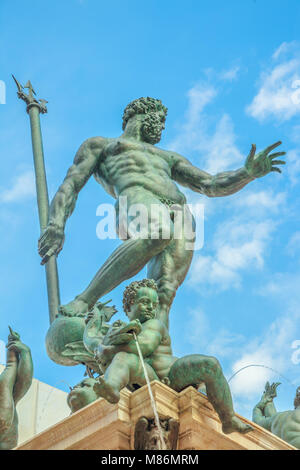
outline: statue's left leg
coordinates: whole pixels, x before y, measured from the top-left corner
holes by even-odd
[[[177,210],[172,211],[171,217],[174,224],[174,238],[168,246],[160,253],[151,259],[147,267],[147,277],[155,280],[158,286],[159,303],[160,307],[159,316],[168,328],[168,318],[170,309],[178,288],[183,282],[186,276],[192,261],[194,251],[195,235],[195,221],[187,205],[184,206],[177,206]]]
[[[227,434],[235,431],[243,433],[251,431],[252,427],[242,422],[235,414],[233,407],[232,398],[229,386],[226,379],[223,374],[221,366],[216,358],[208,356],[195,354],[178,359],[172,366],[169,373],[170,387],[179,392],[190,385],[198,385],[202,382],[206,384],[207,397],[217,413],[222,423],[223,432]]]

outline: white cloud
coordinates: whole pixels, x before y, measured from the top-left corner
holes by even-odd
[[[236,79],[240,70],[240,68],[239,66],[235,66],[225,71],[221,72],[220,77],[223,80],[228,81],[232,81]]]
[[[214,337],[210,341],[208,347],[208,354],[220,358],[231,358],[235,356],[237,352],[245,342],[245,338],[243,335],[234,333],[223,328],[221,328],[216,335],[214,331]]]
[[[295,42],[291,43],[284,43],[273,53],[273,59],[276,63],[267,71],[262,73],[260,79],[260,87],[257,94],[250,105],[246,109],[247,113],[253,117],[261,121],[271,116],[281,121],[287,120],[300,112],[300,98],[299,94],[300,80],[300,53],[299,44],[295,49]],[[281,63],[277,63],[282,56],[288,53],[292,58],[285,57]]]
[[[259,222],[254,221],[242,223],[241,218],[236,218],[231,221],[224,224],[218,230],[213,240],[214,255],[204,256],[200,255],[196,256],[191,268],[189,280],[190,285],[196,287],[200,284],[204,284],[216,287],[221,290],[239,287],[241,282],[241,272],[251,269],[261,269],[264,265],[264,258],[267,244],[276,225],[270,220]]]
[[[291,149],[287,152],[286,159],[287,164],[285,169],[292,185],[293,186],[298,184],[300,172],[300,154],[299,150],[300,140],[300,124],[295,124],[297,125],[293,125],[290,131],[290,138],[293,143],[296,144],[296,147]]]
[[[259,191],[245,192],[239,195],[239,198],[234,201],[234,204],[238,207],[242,208],[251,212],[251,214],[260,215],[273,213],[277,213],[284,207],[286,200],[286,193],[282,192],[278,193],[274,193],[270,188],[265,190]]]
[[[287,153],[286,158],[287,163],[286,167],[289,178],[292,185],[293,186],[297,184],[299,179],[300,169],[300,154],[299,149],[292,149]]]
[[[237,352],[241,346],[245,341],[245,337],[242,335],[234,333],[223,328],[221,328],[217,331],[213,330],[208,317],[201,308],[196,308],[188,312],[188,320],[186,324],[186,332],[189,343],[197,354],[200,350],[207,355],[211,355],[217,357],[221,360],[225,358],[236,357]]]
[[[298,124],[299,125],[294,125],[291,129],[291,135],[290,137],[292,141],[298,145],[300,144],[300,125]]]
[[[189,320],[186,325],[186,329],[188,334],[189,343],[194,347],[197,352],[200,350],[205,350],[207,345],[210,332],[210,327],[208,319],[205,314],[201,308],[197,308],[190,311],[188,316]]]
[[[241,163],[245,159],[235,144],[236,138],[232,121],[229,115],[225,113],[218,119],[214,131],[209,130],[209,120],[204,111],[206,106],[213,101],[217,94],[216,89],[209,84],[201,83],[189,90],[188,95],[188,106],[184,121],[179,130],[177,137],[168,147],[182,153],[187,154],[191,152],[198,152],[202,158],[203,164],[203,169],[211,173],[223,171]]]
[[[217,93],[216,89],[210,85],[201,83],[193,87],[187,92],[188,102],[187,110],[185,113],[185,119],[179,130],[178,135],[174,141],[169,146],[170,148],[178,151],[191,150],[195,149],[204,132],[205,123],[202,114],[206,105],[214,99]]]
[[[286,249],[287,253],[291,255],[292,256],[296,255],[295,254],[300,252],[300,231],[298,231],[293,234],[288,242]]]
[[[3,189],[0,193],[0,202],[5,203],[18,202],[22,202],[26,198],[30,198],[35,196],[35,186],[34,173],[31,171],[27,171],[16,177],[16,178],[11,188],[7,189]]]
[[[217,123],[215,133],[209,137],[207,135],[207,140],[203,142],[202,149],[206,163],[204,169],[208,172],[214,174],[231,168],[244,161],[244,157],[235,144],[236,137],[234,133],[234,127],[231,119],[228,114],[224,114]]]
[[[231,390],[234,395],[250,401],[258,394],[263,392],[265,384],[268,381],[274,376],[274,372],[268,368],[270,366],[260,367],[265,364],[269,364],[273,365],[273,361],[269,351],[262,348],[261,350],[246,354],[240,359],[233,364],[233,373],[237,373],[230,382],[230,386]]]
[[[285,54],[293,50],[297,49],[298,45],[297,41],[293,41],[291,42],[283,42],[275,51],[272,56],[272,59],[277,60],[279,57],[280,56]]]
[[[300,273],[277,273],[272,276],[272,279],[259,290],[259,294],[266,296],[274,297],[276,295],[278,299],[281,299],[285,305],[289,303],[289,306],[297,311],[300,304],[300,292],[299,288],[300,282]]]
[[[217,286],[221,290],[225,290],[231,287],[238,287],[240,279],[237,273],[233,270],[222,264],[219,260],[214,258],[211,256],[205,256],[199,255],[195,257],[189,276],[188,283],[192,286],[196,288],[201,284],[212,285]]]
[[[213,100],[217,93],[216,89],[212,86],[205,84],[199,84],[189,90],[187,94],[189,102],[189,105],[187,113],[187,121],[186,125],[188,129],[193,129],[195,123],[199,118],[200,113],[204,110],[205,106]]]
[[[242,355],[232,366],[233,373],[249,365],[263,365],[267,368],[257,367],[248,368],[240,372],[229,382],[234,395],[239,395],[246,400],[250,400],[259,394],[263,392],[265,382],[270,379],[290,377],[295,373],[295,366],[292,362],[291,358],[292,354],[292,344],[295,339],[300,339],[296,337],[300,332],[298,327],[300,318],[300,309],[296,309],[290,307],[270,325],[266,331],[261,336],[254,339],[245,347]]]

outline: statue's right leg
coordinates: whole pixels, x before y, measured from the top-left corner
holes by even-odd
[[[94,306],[98,299],[108,293],[116,287],[122,282],[134,276],[154,257],[166,248],[173,238],[173,225],[168,212],[163,204],[150,193],[144,190],[136,190],[126,191],[127,210],[125,215],[126,223],[126,229],[128,239],[124,241],[122,245],[117,248],[102,266],[86,289],[68,304],[60,307],[61,313],[71,316],[75,316],[79,314],[85,313]],[[140,238],[133,236],[129,229],[134,217],[129,210],[135,205],[140,205],[150,216],[146,219],[142,230],[144,235]],[[159,210],[151,211],[152,204],[157,208],[162,207],[163,218]],[[169,232],[169,237],[164,236]]]

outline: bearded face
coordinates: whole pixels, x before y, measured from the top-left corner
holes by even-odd
[[[161,138],[162,131],[164,127],[165,116],[159,113],[155,112],[150,113],[146,114],[143,120],[142,129],[141,127],[142,136],[144,141],[153,145],[159,142]]]

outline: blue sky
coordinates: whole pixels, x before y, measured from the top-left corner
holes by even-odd
[[[142,2],[133,0],[104,2],[94,0],[36,1],[3,1],[0,6],[0,79],[6,83],[6,104],[0,105],[0,136],[2,159],[0,178],[0,286],[1,306],[0,339],[6,341],[9,323],[32,348],[36,378],[67,391],[66,381],[73,385],[82,379],[83,367],[60,367],[50,361],[45,352],[44,340],[48,325],[47,303],[44,271],[36,250],[39,231],[35,194],[29,124],[23,103],[17,99],[11,72],[23,83],[30,79],[39,96],[49,101],[48,114],[41,117],[49,191],[51,198],[64,177],[78,147],[86,138],[98,135],[112,137],[121,134],[121,115],[128,102],[143,95],[160,98],[169,109],[166,127],[160,146],[181,153],[199,167],[212,173],[241,167],[252,143],[260,150],[278,140],[283,140],[282,149],[287,151],[287,163],[282,175],[273,173],[252,183],[234,196],[212,200],[186,190],[189,202],[205,204],[205,240],[203,249],[196,252],[188,278],[177,294],[170,317],[174,354],[179,355],[199,352],[218,356],[228,379],[240,368],[250,364],[266,365],[284,375],[276,404],[280,410],[291,409],[295,391],[300,381],[299,365],[292,361],[293,342],[300,340],[300,251],[299,204],[300,154],[299,150],[300,108],[297,98],[297,82],[300,78],[300,44],[299,31],[300,7],[298,1],[264,0],[156,1]],[[82,190],[74,213],[67,224],[65,246],[58,259],[62,302],[66,303],[85,287],[102,263],[118,244],[117,240],[100,240],[96,237],[97,205],[113,201],[93,179]],[[279,380],[279,375],[263,368],[251,367],[239,373],[231,382],[236,411],[250,418],[252,408],[259,399],[266,380]],[[124,283],[110,295],[120,312]]]

